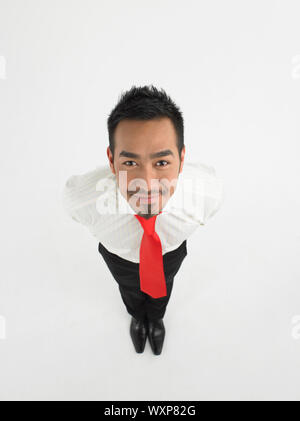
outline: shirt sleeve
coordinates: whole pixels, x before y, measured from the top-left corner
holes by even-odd
[[[73,220],[86,226],[91,225],[93,221],[93,217],[91,212],[89,211],[89,207],[85,201],[83,194],[84,192],[82,188],[81,177],[77,175],[73,175],[67,179],[62,191],[61,198],[61,202],[63,207],[65,211]]]
[[[203,200],[203,217],[199,219],[200,224],[203,225],[219,211],[224,201],[224,182],[222,178],[218,177],[214,168],[210,166],[210,170],[207,176],[205,177],[203,191],[204,191]]]
[[[215,168],[207,165],[201,162],[190,162],[185,165],[185,173],[183,181],[183,202],[184,216],[189,219],[193,223],[203,225],[205,225],[209,219],[215,215],[220,208],[224,200],[224,182],[216,173]]]

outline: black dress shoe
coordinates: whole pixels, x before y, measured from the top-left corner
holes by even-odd
[[[150,344],[152,350],[155,355],[159,355],[161,353],[165,336],[165,329],[163,321],[163,319],[159,319],[154,321],[149,320],[148,323],[148,336]]]
[[[132,317],[130,327],[130,333],[135,349],[137,353],[142,353],[144,350],[147,338],[147,325],[145,321],[135,319],[132,315]]]

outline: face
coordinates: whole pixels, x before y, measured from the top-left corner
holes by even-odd
[[[136,213],[148,218],[161,211],[169,199],[175,192],[177,179],[182,170],[183,166],[185,151],[185,146],[182,150],[180,158],[176,142],[176,133],[171,120],[164,116],[163,118],[143,121],[137,120],[123,120],[117,125],[114,136],[115,142],[115,152],[113,157],[109,146],[107,149],[107,154],[109,161],[110,168],[115,175],[120,192],[129,203]]]

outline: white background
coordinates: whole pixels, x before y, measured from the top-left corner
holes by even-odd
[[[0,400],[284,400],[300,398],[300,269],[300,198],[299,142],[300,132],[300,2],[288,0],[223,1],[129,0],[125,1],[67,0],[0,0],[0,64],[1,210],[1,240],[0,311],[3,335],[0,339]],[[105,122],[120,93],[135,85],[151,84],[164,88],[183,111],[185,122],[186,161],[194,158],[214,167],[225,183],[226,195],[223,207],[206,226],[200,226],[187,242],[188,254],[174,282],[174,287],[165,317],[166,337],[161,356],[153,355],[148,342],[144,354],[136,354],[129,335],[129,318],[116,285],[97,249],[97,241],[88,230],[68,217],[61,206],[60,195],[67,176],[88,171],[107,161],[108,134]]]

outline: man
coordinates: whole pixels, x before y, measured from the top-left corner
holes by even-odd
[[[165,336],[165,328],[163,319],[173,286],[174,278],[187,254],[186,240],[199,225],[204,225],[219,209],[223,200],[223,182],[215,176],[215,169],[198,162],[185,164],[184,125],[182,114],[178,107],[167,94],[152,86],[134,87],[123,94],[110,114],[107,122],[109,138],[109,145],[107,149],[108,166],[99,166],[95,169],[84,174],[71,176],[67,181],[63,191],[63,203],[66,210],[73,219],[87,226],[92,234],[99,240],[98,249],[119,287],[120,294],[128,312],[131,316],[130,333],[136,353],[142,353],[148,336],[153,353],[157,356],[161,353]]]

